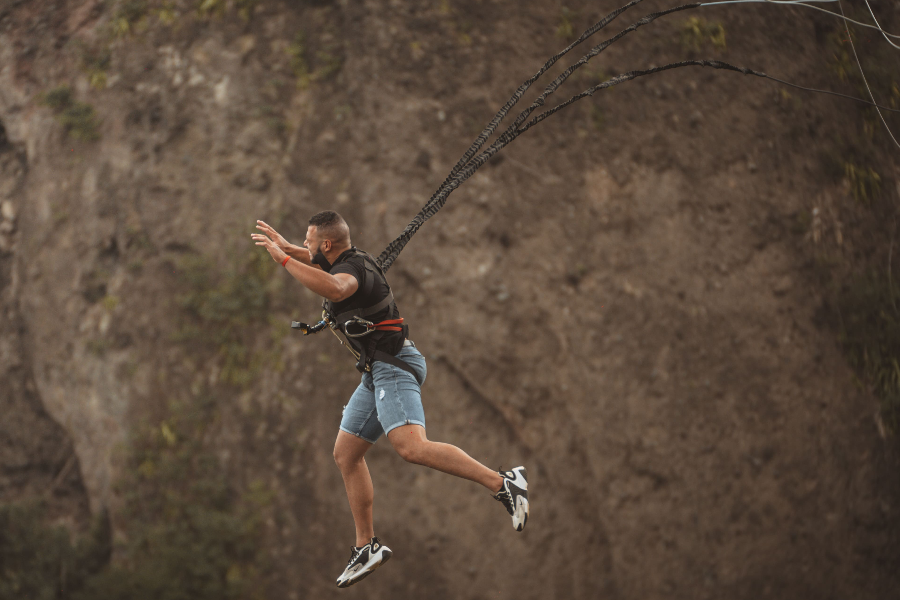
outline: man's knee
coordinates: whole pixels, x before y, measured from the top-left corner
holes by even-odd
[[[415,464],[421,464],[422,458],[422,451],[426,443],[418,440],[409,440],[395,448],[400,457],[406,461]]]
[[[345,455],[335,446],[333,453],[333,457],[335,462],[339,468],[342,468],[342,465],[346,462]]]
[[[333,453],[333,457],[339,469],[343,470],[347,468],[351,468],[362,461],[364,457],[348,449],[335,446]]]
[[[343,471],[350,469],[362,462],[362,457],[355,457],[351,455],[335,452],[334,457],[335,462],[340,470]]]

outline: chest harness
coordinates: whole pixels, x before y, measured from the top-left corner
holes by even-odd
[[[371,372],[373,363],[379,361],[387,363],[407,371],[418,380],[418,376],[412,367],[401,359],[389,353],[377,349],[377,343],[386,333],[379,332],[402,332],[404,341],[408,336],[408,325],[403,324],[403,318],[384,320],[376,323],[366,319],[388,308],[388,315],[393,315],[395,311],[394,297],[383,271],[373,256],[363,251],[353,247],[339,258],[338,262],[352,258],[361,258],[365,269],[363,279],[360,285],[363,298],[368,298],[374,288],[376,281],[381,281],[388,290],[387,295],[374,305],[352,309],[335,314],[334,303],[328,300],[323,301],[322,320],[314,325],[293,321],[291,327],[300,331],[305,335],[317,333],[327,327],[332,331],[342,345],[348,348],[357,360],[356,367],[359,372]]]

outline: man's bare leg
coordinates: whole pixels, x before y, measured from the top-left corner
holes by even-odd
[[[425,436],[425,429],[419,425],[412,424],[400,426],[390,431],[388,437],[398,454],[407,461],[425,466],[481,484],[493,493],[498,492],[503,484],[503,476],[475,460],[459,448],[449,444],[429,441]]]
[[[373,510],[374,490],[370,474],[363,456],[373,444],[340,430],[335,445],[334,456],[343,478],[356,529],[356,546],[361,547],[368,543],[374,535],[372,508]]]

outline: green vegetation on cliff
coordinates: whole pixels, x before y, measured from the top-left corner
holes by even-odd
[[[168,418],[159,423],[143,423],[132,435],[122,478],[115,487],[123,501],[121,560],[89,580],[77,598],[84,600],[181,600],[217,600],[252,597],[250,587],[260,570],[258,554],[261,509],[269,502],[268,496],[262,487],[253,485],[242,493],[229,485],[226,471],[222,466],[210,440],[217,421],[212,400],[202,400],[191,406],[171,405]]]
[[[41,504],[0,506],[0,600],[24,599],[45,600],[218,600],[261,597],[255,583],[263,568],[259,558],[261,514],[270,501],[270,494],[259,484],[252,484],[245,490],[234,489],[214,450],[213,433],[217,420],[213,403],[206,399],[190,406],[171,405],[167,418],[158,423],[144,423],[131,434],[125,454],[122,479],[114,485],[123,503],[115,541],[116,559],[110,565],[111,533],[106,515],[98,519],[90,533],[74,543],[65,527],[45,525]]]
[[[60,86],[49,91],[41,96],[41,103],[49,107],[54,111],[59,122],[63,125],[68,136],[80,141],[94,141],[100,138],[95,110],[91,104],[76,101],[69,86]]]
[[[178,341],[214,349],[221,360],[222,378],[228,383],[238,386],[250,385],[265,364],[271,364],[278,368],[277,353],[273,351],[271,342],[278,341],[289,332],[289,326],[272,321],[270,310],[273,296],[283,283],[282,279],[272,276],[277,266],[267,254],[255,248],[235,255],[221,263],[199,254],[186,256],[179,263],[179,272],[186,291],[181,296],[180,303],[186,313],[184,323],[177,336]],[[261,327],[270,330],[270,339],[263,340],[265,347],[259,349]]]
[[[72,598],[71,593],[82,588],[87,579],[100,572],[110,559],[110,532],[109,521],[105,513],[98,517],[88,535],[73,543],[69,531],[61,525],[45,525],[45,504],[39,500],[25,503],[0,506],[0,600],[55,600],[59,598]]]

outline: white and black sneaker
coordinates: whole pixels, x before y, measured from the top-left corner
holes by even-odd
[[[345,569],[336,582],[338,588],[348,587],[362,580],[390,559],[392,552],[388,547],[380,543],[377,537],[373,537],[370,542],[361,548],[353,547],[351,557]]]
[[[494,494],[493,498],[503,503],[512,518],[514,528],[520,532],[524,529],[528,519],[529,505],[527,495],[527,484],[526,469],[522,466],[507,471],[500,470],[499,474],[503,477],[503,484],[498,493]]]

